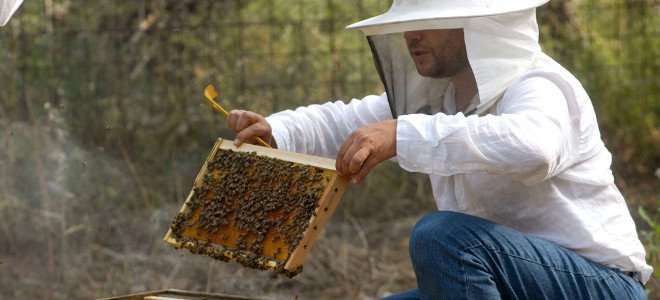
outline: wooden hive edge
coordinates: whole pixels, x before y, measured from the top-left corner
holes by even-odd
[[[176,289],[168,289],[164,290],[159,290],[139,293],[113,297],[103,298],[97,298],[97,300],[136,300],[153,299],[147,297],[162,296],[181,296],[174,299],[198,299],[221,300],[267,300],[264,298],[258,298],[216,293],[212,293],[188,291]]]
[[[296,270],[303,264],[306,257],[317,240],[318,235],[328,219],[332,216],[350,181],[349,177],[334,175],[328,187],[319,201],[319,204],[310,220],[310,224],[304,232],[301,240],[290,256],[284,268],[288,270]]]

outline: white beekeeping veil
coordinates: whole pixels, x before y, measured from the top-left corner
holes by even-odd
[[[21,4],[23,0],[0,0],[0,26],[4,26],[8,21]]]
[[[403,36],[403,32],[410,31],[432,29],[463,29],[468,59],[475,76],[478,88],[479,102],[476,106],[476,113],[481,114],[487,111],[501,96],[511,82],[522,73],[533,68],[537,56],[541,51],[538,41],[538,28],[535,9],[549,0],[394,0],[389,12],[351,25],[346,28],[359,28],[367,37],[394,116],[413,113],[434,113],[442,111],[443,95],[449,83],[448,79],[435,79],[419,75],[414,62],[410,56]]]

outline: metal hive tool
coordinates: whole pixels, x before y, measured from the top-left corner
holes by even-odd
[[[234,260],[247,267],[262,269],[272,268],[278,273],[292,277],[300,272],[305,258],[311,249],[322,227],[333,212],[348,184],[349,178],[338,176],[334,168],[334,160],[246,144],[236,147],[230,142],[219,138],[196,179],[192,190],[179,213],[174,219],[164,239],[168,243],[177,248],[187,248],[191,253],[204,254],[222,261]]]

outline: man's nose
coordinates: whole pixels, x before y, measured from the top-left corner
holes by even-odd
[[[404,39],[408,42],[414,41],[421,40],[422,36],[421,31],[406,31],[408,32],[404,32]]]

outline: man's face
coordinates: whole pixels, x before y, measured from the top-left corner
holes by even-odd
[[[423,76],[437,78],[450,77],[455,75],[469,65],[464,39],[463,29],[438,29],[434,30],[425,30],[404,32],[404,36],[410,54],[416,65],[419,74]]]

